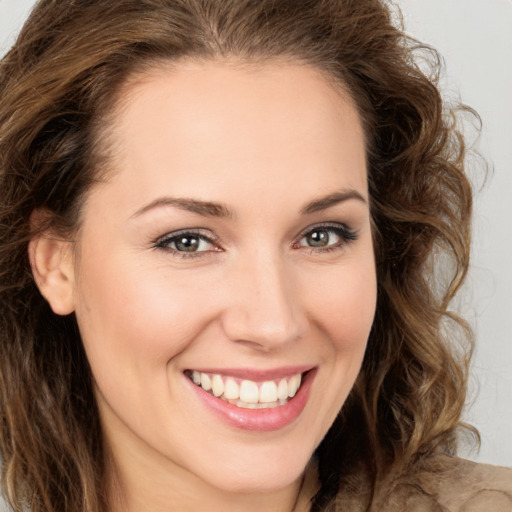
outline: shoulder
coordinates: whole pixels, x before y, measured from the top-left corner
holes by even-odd
[[[334,508],[337,512],[349,510],[362,512],[370,509],[376,512],[394,512],[398,511],[415,512],[512,512],[512,469],[477,463],[455,457],[440,454],[420,460],[401,475],[390,474],[388,480],[383,482],[371,499],[372,492],[367,483],[359,479],[358,485],[349,485],[341,489]]]
[[[476,463],[471,461],[445,455],[437,455],[423,461],[396,485],[392,486],[393,490],[384,500],[382,512],[387,512],[393,510],[407,510],[411,512],[441,511],[446,512],[512,512],[512,469],[508,468]]]
[[[438,456],[438,465],[443,469],[438,484],[439,501],[450,511],[465,512],[512,512],[512,469],[508,468],[481,464],[466,460],[445,456]]]

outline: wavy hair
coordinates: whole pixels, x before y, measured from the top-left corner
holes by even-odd
[[[106,512],[105,457],[99,418],[92,389],[92,378],[74,316],[57,317],[40,294],[31,274],[26,245],[34,235],[30,220],[34,210],[47,211],[46,227],[68,235],[80,226],[80,207],[87,191],[108,167],[106,125],[123,85],[133,76],[164,61],[186,58],[214,59],[234,57],[248,62],[279,58],[308,63],[321,70],[349,92],[359,111],[366,135],[368,174],[378,276],[377,311],[361,372],[344,407],[316,453],[321,487],[312,508],[320,511],[332,504],[340,485],[358,492],[354,474],[364,474],[368,485],[367,507],[370,511],[384,487],[385,475],[404,473],[421,458],[438,451],[454,453],[465,395],[472,338],[468,327],[448,306],[463,282],[468,267],[472,194],[464,169],[466,149],[456,121],[468,108],[444,106],[436,83],[439,61],[435,52],[404,35],[394,10],[383,0],[115,0],[39,0],[17,41],[0,64],[0,437],[2,488],[14,511],[51,512]]]

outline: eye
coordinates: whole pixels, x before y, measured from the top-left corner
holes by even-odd
[[[332,230],[324,229],[318,229],[309,233],[304,237],[306,244],[312,247],[324,247],[330,245],[337,242],[340,238],[337,234],[333,234]]]
[[[181,232],[168,234],[155,242],[155,247],[161,249],[165,250],[179,257],[189,257],[200,256],[200,253],[217,250],[218,249],[214,241],[209,237],[199,232],[193,231],[183,231]]]
[[[311,248],[315,250],[326,251],[342,247],[346,244],[355,241],[357,238],[357,234],[346,226],[342,224],[338,224],[334,225],[325,225],[317,226],[303,234],[297,246]]]

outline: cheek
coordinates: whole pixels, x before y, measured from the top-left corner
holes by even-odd
[[[373,258],[368,258],[367,262],[358,261],[356,265],[347,263],[316,279],[316,293],[309,294],[309,300],[312,308],[317,312],[316,316],[327,333],[333,350],[344,353],[350,351],[363,352],[369,335],[375,313],[377,286]]]
[[[89,259],[77,298],[76,314],[86,351],[96,378],[100,378],[100,374],[132,375],[143,372],[160,371],[168,361],[183,351],[208,320],[208,306],[198,301],[201,296],[193,282],[174,276],[172,280],[162,269],[134,265],[133,262],[112,258],[99,264]]]
[[[315,319],[315,330],[321,334],[315,338],[316,351],[320,358],[320,367],[323,371],[319,372],[317,377],[318,403],[323,403],[323,414],[318,414],[315,420],[315,425],[311,430],[319,433],[316,440],[318,444],[334,421],[346,400],[358,376],[364,356],[370,331],[373,323],[376,303],[376,277],[373,256],[360,255],[316,274],[316,292],[307,294],[311,319]],[[312,279],[307,280],[312,283]]]

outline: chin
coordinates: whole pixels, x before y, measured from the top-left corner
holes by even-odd
[[[316,446],[311,442],[309,448],[304,440],[299,446],[290,446],[290,443],[281,441],[275,444],[271,443],[266,446],[261,443],[249,447],[245,450],[239,446],[234,449],[227,449],[224,457],[220,460],[213,460],[208,457],[199,462],[197,474],[202,480],[209,482],[211,486],[223,491],[231,493],[271,493],[284,489],[300,479],[311,458]]]

